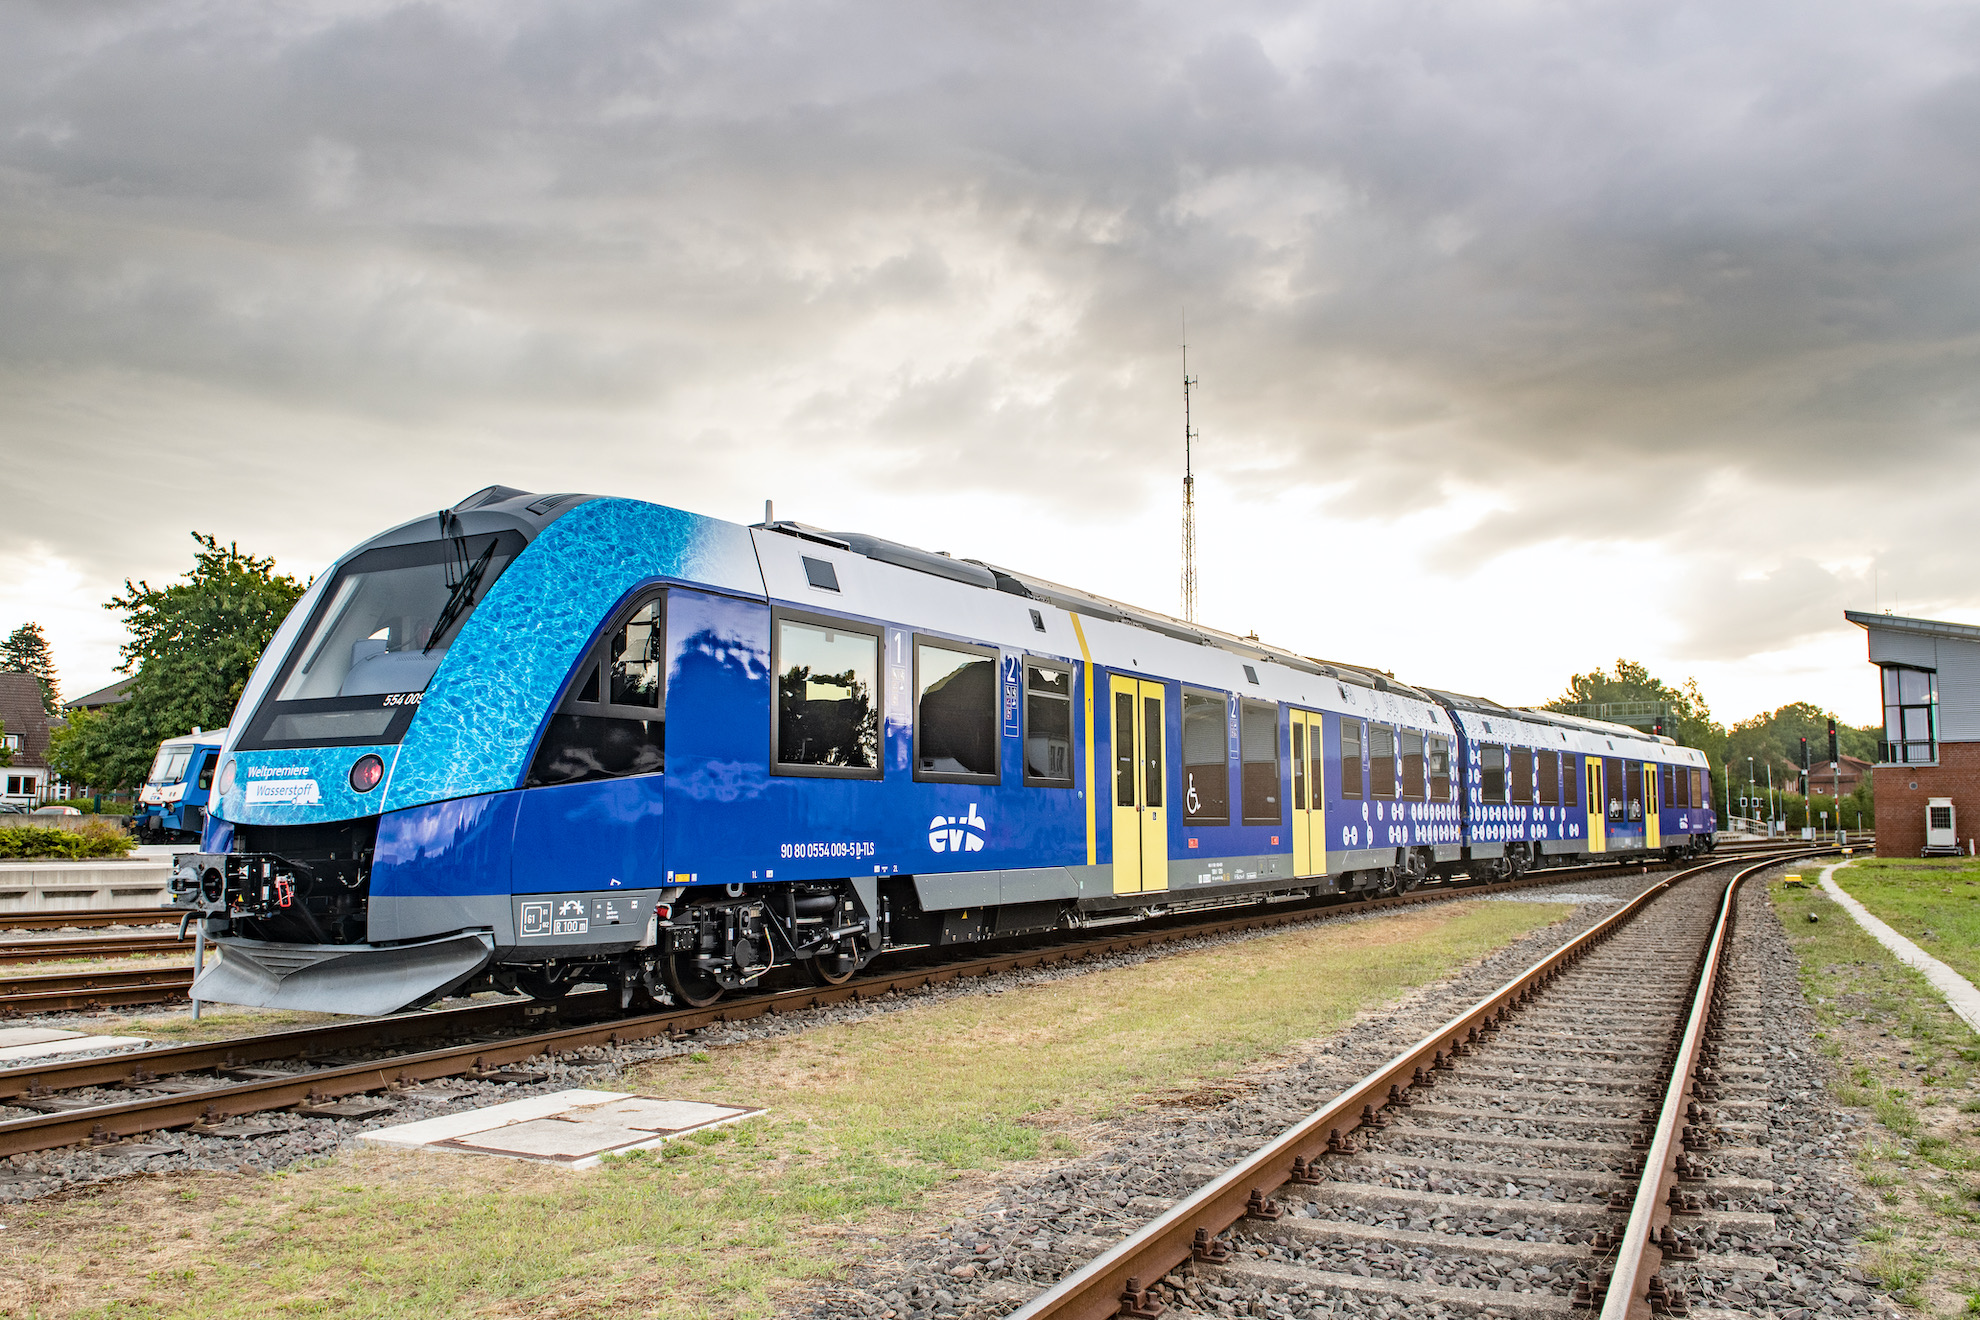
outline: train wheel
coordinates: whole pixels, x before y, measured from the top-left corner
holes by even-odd
[[[571,981],[553,979],[543,974],[525,971],[516,973],[515,983],[518,990],[535,1000],[553,1002],[563,999],[571,988]]]
[[[666,961],[664,975],[665,985],[680,1004],[687,1007],[705,1007],[717,1001],[724,992],[719,983],[711,976],[694,965],[682,955],[673,955]]]
[[[842,954],[817,955],[805,961],[806,970],[816,985],[823,987],[837,986],[844,983],[857,973],[860,964],[856,955]]]

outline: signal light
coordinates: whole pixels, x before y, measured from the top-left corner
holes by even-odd
[[[360,793],[365,793],[374,789],[382,780],[385,771],[382,760],[376,753],[368,753],[357,760],[349,774],[349,782],[352,789]]]

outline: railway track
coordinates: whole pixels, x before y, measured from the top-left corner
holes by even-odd
[[[1695,866],[1651,888],[1395,1057],[1232,1169],[1202,1170],[1203,1186],[1016,1312],[1017,1320],[1149,1320],[1208,1281],[1219,1301],[1257,1298],[1433,1311],[1543,1317],[1599,1313],[1604,1319],[1690,1313],[1684,1279],[1741,1268],[1719,1248],[1772,1234],[1774,1219],[1757,1207],[1773,1184],[1726,1170],[1767,1153],[1744,1149],[1753,1108],[1767,1108],[1757,1070],[1731,1065],[1719,1055],[1764,1029],[1758,1020],[1730,1021],[1722,967],[1740,883],[1780,861],[1834,850],[1804,848]],[[1697,878],[1732,871],[1724,885]]]
[[[724,1001],[703,1009],[678,1009],[627,1017],[614,1012],[609,994],[574,995],[556,1006],[513,1001],[218,1041],[67,1060],[50,1060],[0,1072],[0,1103],[47,1112],[0,1122],[0,1156],[77,1144],[101,1144],[165,1128],[216,1124],[246,1114],[293,1107],[318,1107],[351,1097],[457,1076],[521,1079],[515,1068],[550,1056],[645,1039],[953,981],[1122,953],[1183,939],[1283,926],[1345,913],[1475,897],[1584,878],[1645,872],[1652,864],[1636,863],[1553,868],[1492,886],[1432,887],[1396,897],[1351,903],[1281,904],[1245,915],[1148,928],[1103,938],[1078,938],[1040,948],[876,972],[838,986],[789,990]],[[394,1054],[399,1045],[429,1045]]]
[[[194,976],[191,967],[164,968],[89,972],[41,976],[0,978],[0,1018],[42,1013],[95,1011],[102,1008],[171,1003],[186,999]]]
[[[173,934],[147,934],[108,938],[68,939],[40,939],[0,943],[0,966],[77,959],[110,959],[190,952],[195,942],[189,937],[183,939]]]
[[[132,909],[97,909],[68,911],[0,912],[0,930],[92,929],[121,926],[177,925],[183,914],[183,908],[136,908]]]

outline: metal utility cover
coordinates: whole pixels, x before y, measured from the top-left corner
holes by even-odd
[[[734,1122],[763,1111],[738,1107],[589,1090],[570,1090],[376,1130],[360,1137],[366,1144],[545,1161],[577,1168],[594,1167],[602,1155],[655,1146],[687,1132]]]

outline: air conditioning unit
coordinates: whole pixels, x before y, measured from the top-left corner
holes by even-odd
[[[1923,856],[1942,856],[1959,855],[1962,851],[1959,842],[1954,808],[1950,798],[1936,797],[1928,799],[1926,809],[1926,839]]]

